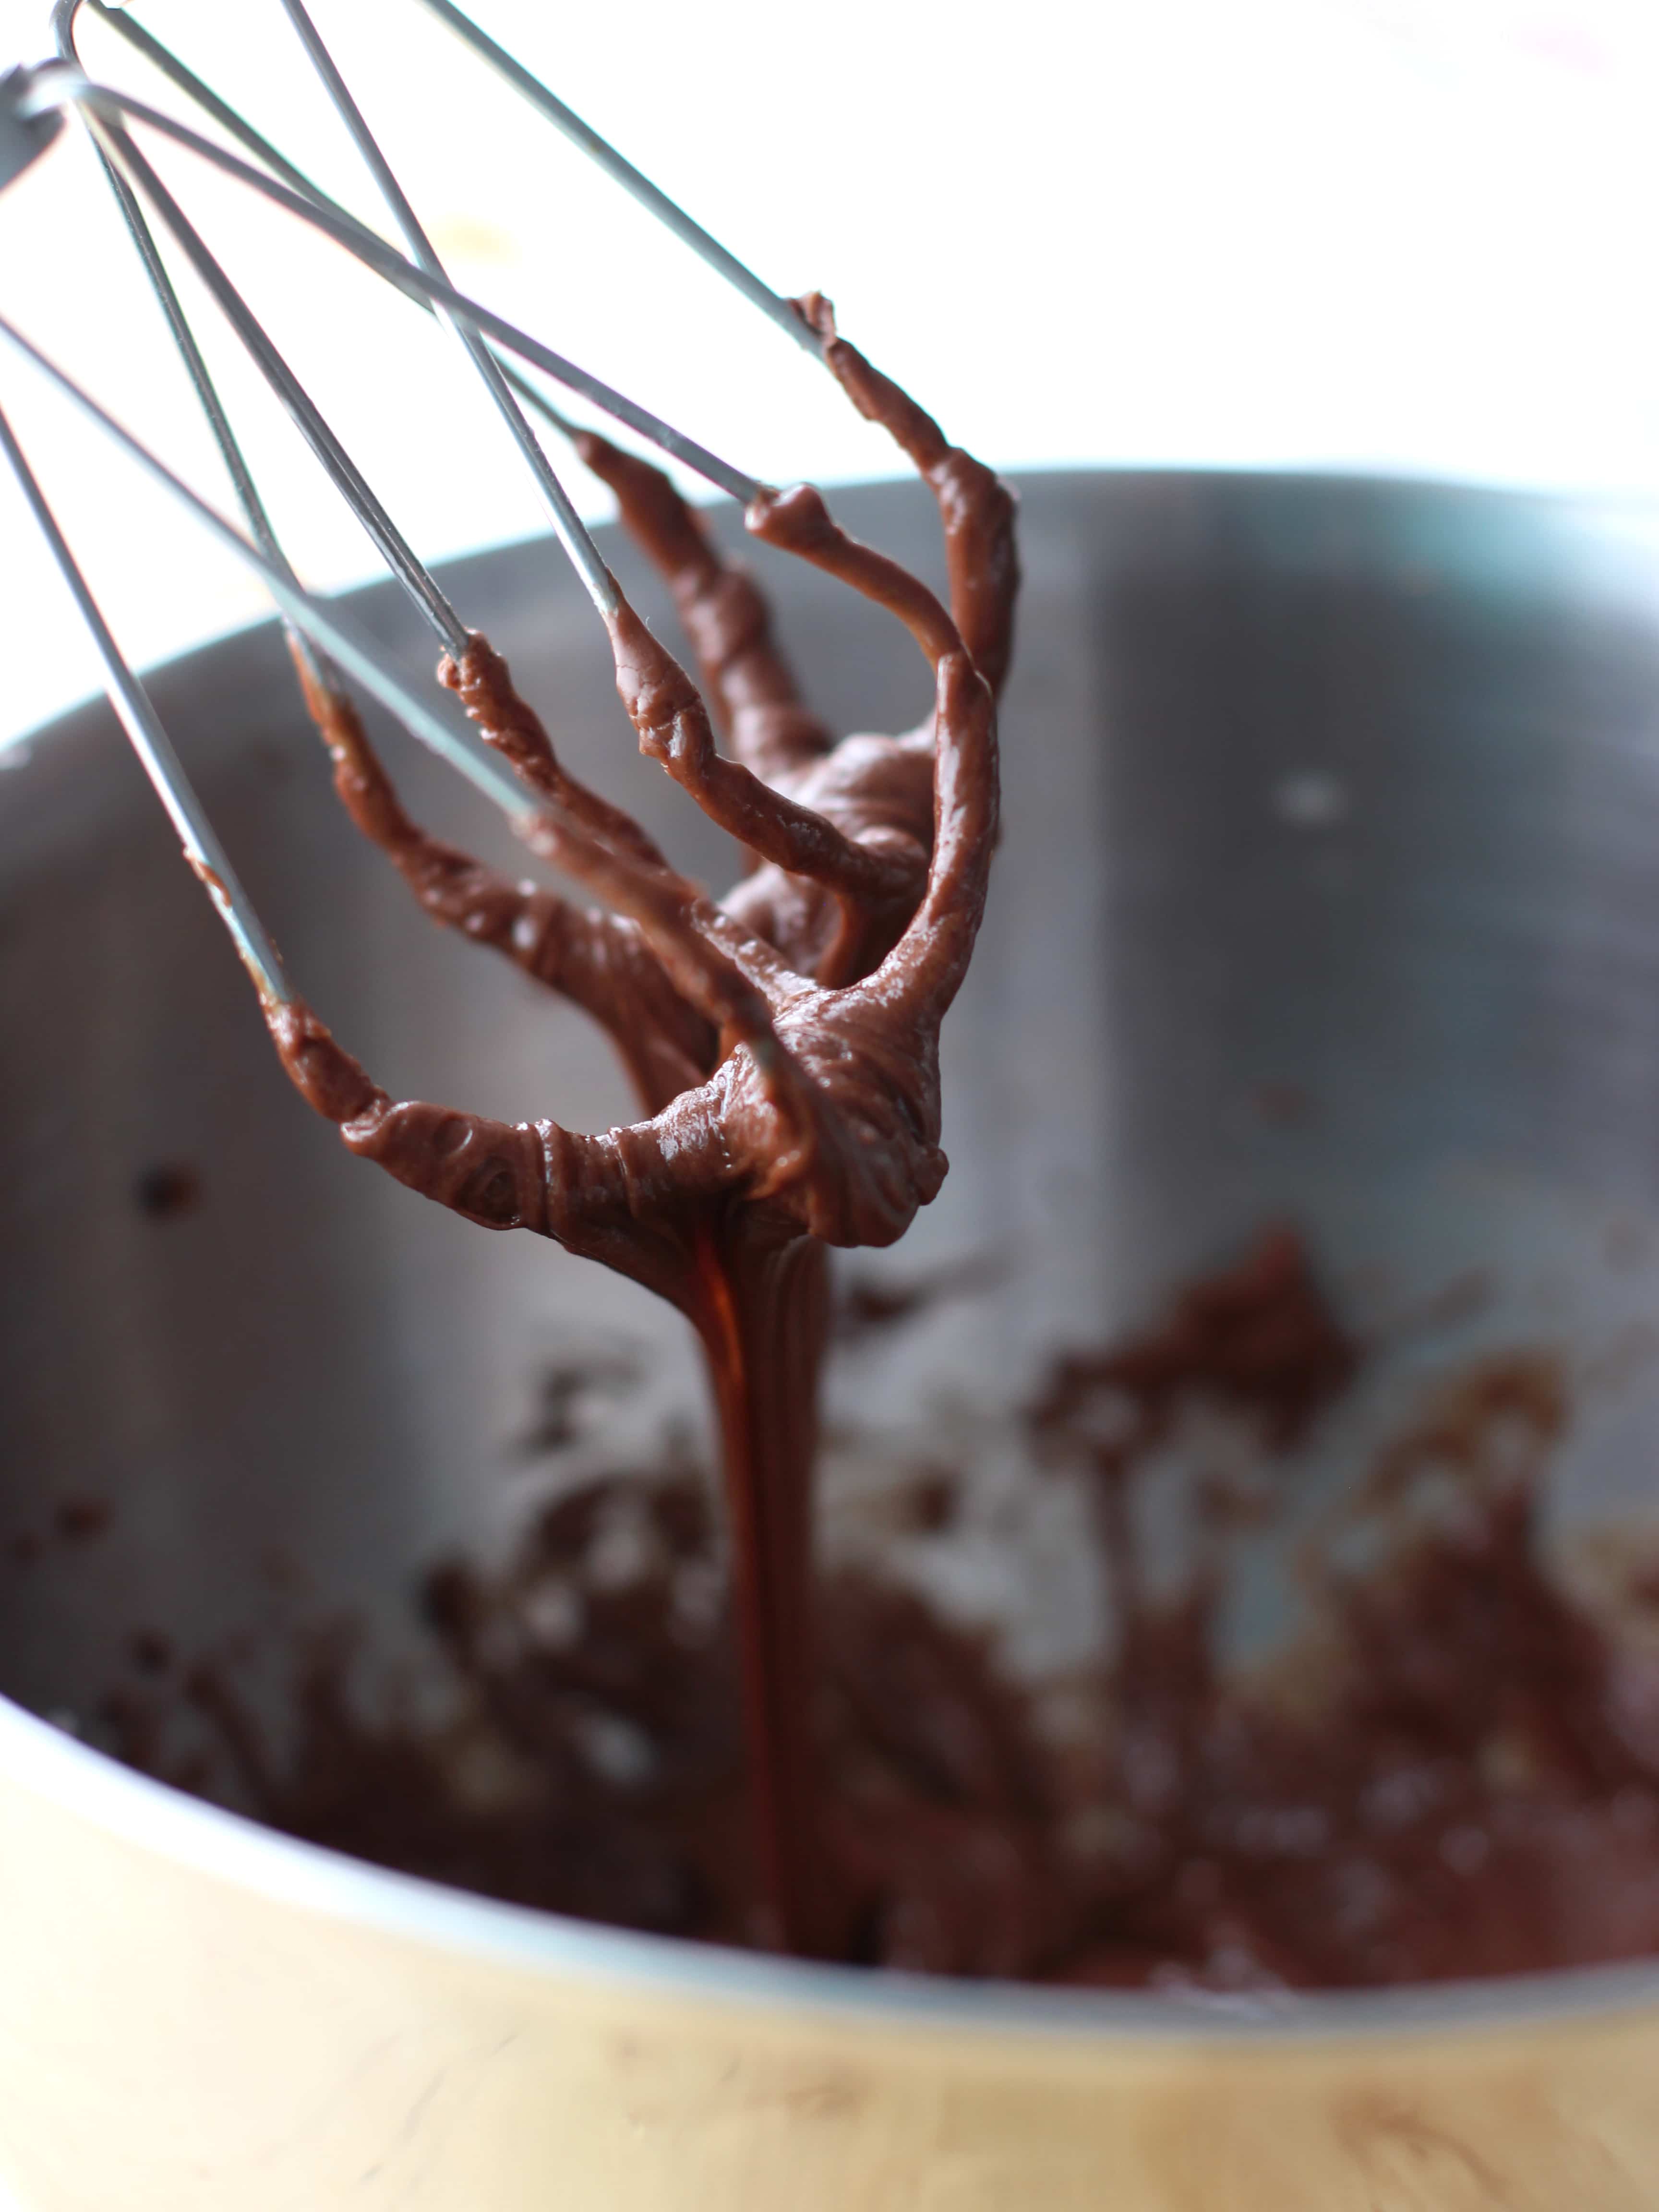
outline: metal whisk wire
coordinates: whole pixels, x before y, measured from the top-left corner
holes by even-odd
[[[108,696],[181,842],[186,859],[208,890],[262,999],[271,1004],[288,1004],[293,996],[280,956],[241,884],[175,752],[149,697],[124,658],[3,410],[0,412],[0,445],[78,608],[104,667]]]
[[[596,165],[677,238],[809,354],[822,358],[822,342],[788,299],[775,292],[463,11],[450,0],[423,0],[430,12]],[[321,204],[335,204],[250,123],[121,5],[111,6],[108,0],[55,0],[59,9],[90,9],[274,173]],[[59,45],[65,59],[76,59],[72,47]]]
[[[53,0],[60,59],[80,67],[74,33],[78,16],[88,9],[110,26],[271,173],[313,202],[350,221],[349,212],[297,167],[125,9],[111,7],[106,0]],[[567,436],[572,424],[512,362],[495,351],[496,364],[518,398]],[[396,271],[387,268],[382,276],[427,313],[435,312],[418,287],[404,283]],[[802,333],[804,342],[817,350],[817,343],[786,302],[778,302]]]
[[[759,479],[737,468],[484,304],[419,268],[368,227],[329,204],[319,203],[288,187],[160,110],[59,65],[48,64],[35,72],[21,103],[27,117],[47,108],[72,104],[151,128],[340,244],[374,272],[471,322],[499,345],[523,359],[732,495],[746,502],[764,488]]]
[[[465,650],[467,629],[279,350],[126,129],[102,111],[102,101],[89,98],[78,103],[101,150],[156,212],[342,495],[447,651],[459,654]]]
[[[436,312],[455,333],[532,474],[555,531],[603,617],[609,619],[617,612],[620,600],[613,579],[514,398],[495,357],[471,322],[452,310],[440,307]],[[428,236],[301,0],[283,0],[284,7],[309,58],[397,222],[410,255],[427,276],[446,281],[446,274]]]
[[[532,472],[556,530],[603,616],[614,615],[617,601],[613,580],[513,395],[517,392],[567,434],[572,426],[501,358],[460,305],[408,201],[303,6],[283,0],[295,30],[400,227],[422,275],[445,288],[444,295],[406,279],[407,264],[312,181],[164,45],[107,0],[55,0],[54,18],[61,58],[78,69],[73,26],[82,6],[89,6],[265,164],[287,189],[311,204],[328,229],[392,283],[455,327]],[[292,374],[121,126],[110,118],[99,125],[87,115],[114,184],[125,181],[109,152],[112,136],[128,172],[143,163],[138,179],[337,483],[449,651],[459,651],[465,632]],[[442,21],[701,257],[806,348],[819,355],[820,343],[790,302],[774,293],[459,10],[445,4],[435,9]],[[745,502],[761,488],[665,424],[552,356],[539,365]],[[186,365],[240,492],[252,483],[163,271],[161,303],[179,338]],[[167,131],[171,119],[83,81],[81,104],[87,112],[101,100]],[[161,263],[129,188],[122,210],[148,266],[159,272]],[[169,132],[211,160],[218,150],[182,125]],[[257,538],[269,536],[255,494],[241,501]],[[222,164],[257,188],[260,175],[234,161]]]
[[[0,317],[2,336],[263,580],[319,684],[333,689],[333,662],[512,817],[542,811],[495,753],[433,711],[351,623],[303,590],[284,552],[144,212],[144,202],[178,246],[406,591],[452,654],[465,653],[469,634],[233,283],[134,141],[129,124],[149,127],[310,224],[455,331],[534,476],[561,541],[607,620],[618,605],[614,581],[513,395],[518,394],[567,434],[573,427],[502,354],[517,355],[747,504],[765,487],[453,286],[301,0],[283,0],[293,25],[406,240],[407,258],[319,189],[160,41],[106,0],[54,0],[53,21],[60,61],[0,80],[0,189],[46,149],[66,107],[81,115],[209,424],[249,530],[246,537],[9,321]],[[280,1004],[292,996],[279,955],[228,862],[143,686],[122,655],[9,421],[0,415],[0,443],[99,652],[111,701],[263,997]],[[802,319],[447,0],[428,0],[439,17],[724,276],[811,352],[820,345]],[[85,77],[73,34],[81,7],[90,6],[264,164],[258,168],[146,104]]]
[[[429,10],[603,171],[658,219],[674,235],[811,355],[822,356],[822,343],[788,300],[775,293],[520,63],[450,0],[423,0]]]
[[[255,481],[137,198],[99,138],[90,132],[98,158],[217,446],[250,531],[266,555],[293,575]],[[293,187],[346,215],[234,110],[125,11],[109,9],[102,0],[54,0],[52,24],[60,59],[79,68],[75,32],[80,13],[87,6],[118,29],[131,44]],[[289,628],[312,681],[326,693],[332,681],[303,632]],[[569,427],[526,380],[506,368],[502,374],[562,430]],[[423,612],[441,594],[423,572],[416,602]],[[400,546],[403,574],[417,563],[405,543]],[[425,312],[434,312],[420,292],[410,289],[408,294]]]
[[[2,314],[0,337],[6,340],[248,568],[258,574],[285,617],[393,714],[418,739],[453,766],[512,819],[522,819],[544,811],[500,759],[465,726],[459,726],[436,713],[394,668],[385,654],[344,613],[299,586],[285,566],[270,558]],[[63,568],[69,552],[60,532],[47,532]]]

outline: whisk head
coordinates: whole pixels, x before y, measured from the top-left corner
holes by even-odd
[[[926,869],[892,852],[892,835],[847,830],[748,765],[720,757],[696,690],[636,618],[579,514],[543,441],[550,427],[617,489],[635,535],[698,538],[665,482],[568,420],[538,379],[560,386],[744,504],[750,530],[848,580],[907,623],[960,714],[970,654],[948,614],[922,586],[841,534],[815,493],[780,494],[455,286],[302,0],[279,3],[403,241],[401,252],[331,196],[124,9],[100,0],[56,0],[57,58],[0,82],[0,183],[32,165],[71,113],[84,125],[216,443],[240,513],[234,521],[205,500],[15,325],[0,316],[2,335],[264,581],[291,630],[307,697],[341,765],[368,741],[342,735],[355,714],[342,678],[352,678],[507,813],[529,842],[636,921],[676,984],[729,1046],[744,1043],[778,1108],[793,1062],[777,1043],[789,960],[843,988],[889,954],[924,904]],[[609,634],[623,697],[642,745],[762,862],[812,888],[806,922],[799,897],[771,899],[771,939],[708,920],[706,902],[617,813],[573,783],[501,670],[486,677],[488,647],[453,606],[144,149],[151,137],[171,143],[331,240],[449,329],[505,425]],[[168,267],[181,258],[242,346],[443,648],[445,681],[461,693],[482,738],[453,721],[337,609],[303,587],[284,550]],[[939,493],[952,553],[953,582],[975,602],[959,520],[958,455],[925,415],[837,338],[826,306],[775,295],[449,0],[410,0],[425,7],[553,125],[804,348],[829,362],[859,407],[890,428]],[[292,1001],[289,979],[181,770],[142,685],[124,660],[9,423],[0,415],[0,439],[102,656],[111,698],[270,1010]],[[75,41],[85,10],[115,27],[198,112],[189,123],[84,75]],[[1007,518],[975,478],[984,545],[1010,536]],[[822,1146],[811,1109],[798,1096],[790,1109],[807,1152]],[[1012,554],[996,552],[991,596],[1012,596]],[[774,759],[785,785],[824,742]],[[842,915],[825,935],[825,901]]]
[[[0,156],[21,173],[71,110],[90,137],[226,467],[240,520],[220,513],[6,319],[1,334],[263,580],[290,628],[301,682],[344,807],[434,919],[507,957],[605,1026],[635,1083],[644,1118],[595,1135],[390,1096],[298,997],[91,593],[9,422],[0,414],[0,441],[103,658],[111,697],[258,987],[285,1071],[349,1147],[414,1189],[489,1229],[528,1229],[623,1272],[681,1307],[708,1347],[735,1491],[734,1550],[757,1779],[756,1851],[775,1924],[793,1948],[826,1941],[802,1836],[811,1784],[801,1610],[783,1601],[807,1521],[787,1492],[811,1447],[811,1380],[785,1405],[789,1358],[817,1340],[826,1246],[890,1243],[941,1186],[939,1026],[966,972],[982,910],[999,805],[994,699],[1007,666],[1017,574],[1011,495],[838,333],[827,301],[775,295],[447,0],[422,4],[830,372],[854,407],[893,437],[939,504],[950,583],[948,608],[921,580],[843,532],[813,487],[775,488],[724,459],[453,285],[302,0],[280,3],[404,241],[401,252],[319,189],[181,61],[105,0],[58,0],[58,59],[0,85]],[[144,150],[156,133],[322,234],[447,328],[504,425],[605,628],[622,702],[643,751],[750,855],[749,872],[719,901],[687,878],[630,817],[572,775],[501,659],[453,606]],[[741,502],[751,535],[826,572],[900,621],[933,674],[933,713],[916,731],[836,739],[797,691],[755,580],[726,555],[661,469],[568,420],[540,380],[557,385]],[[440,643],[441,696],[428,696],[294,572],[168,269],[169,254],[187,264]],[[412,820],[369,738],[350,689],[355,683],[504,811],[528,846],[599,902],[589,907],[500,875]],[[624,528],[667,582],[701,669],[702,690],[635,612],[573,505],[542,440],[550,428],[616,495]],[[82,74],[74,41],[82,8],[113,22],[240,151]]]

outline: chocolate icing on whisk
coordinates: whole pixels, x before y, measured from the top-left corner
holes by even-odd
[[[994,703],[1008,664],[1017,574],[1009,493],[839,334],[821,295],[785,302],[763,287],[447,3],[434,11],[823,362],[855,407],[892,435],[936,495],[948,558],[949,608],[909,572],[842,532],[811,486],[779,490],[745,476],[453,289],[300,0],[283,4],[405,240],[406,260],[356,223],[130,20],[90,0],[258,158],[257,167],[74,70],[75,0],[60,0],[60,65],[28,75],[12,95],[21,124],[72,105],[92,134],[224,455],[250,533],[211,522],[268,580],[293,629],[299,675],[350,818],[388,857],[432,918],[499,951],[608,1030],[639,1091],[642,1119],[598,1134],[540,1120],[507,1124],[455,1106],[392,1099],[293,990],[262,931],[253,970],[283,1066],[352,1151],[483,1227],[532,1230],[635,1279],[684,1310],[705,1346],[722,1431],[753,1800],[752,1842],[769,1939],[805,1952],[836,1949],[859,1899],[825,1858],[816,1812],[810,1592],[811,1474],[829,1247],[891,1243],[941,1186],[939,1027],[965,975],[982,911],[999,800]],[[451,325],[516,443],[607,629],[620,696],[641,749],[752,856],[749,874],[719,901],[686,878],[632,819],[572,775],[499,653],[453,609],[137,144],[133,125],[161,131],[331,234]],[[185,255],[445,648],[439,675],[478,733],[471,741],[295,581],[152,238],[154,216]],[[836,740],[799,697],[754,580],[726,556],[661,470],[565,419],[508,358],[516,354],[741,498],[750,534],[827,572],[901,621],[932,672],[933,711],[915,732]],[[407,814],[339,672],[343,668],[499,802],[528,845],[599,905],[511,880],[428,833]],[[636,614],[577,515],[525,409],[550,421],[617,497],[623,525],[668,583],[698,664],[702,690]],[[258,929],[240,889],[210,866],[232,925]],[[169,758],[151,772],[175,804],[184,781]],[[111,667],[118,700],[143,699],[131,672]]]

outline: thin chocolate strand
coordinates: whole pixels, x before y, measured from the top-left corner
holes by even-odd
[[[775,782],[830,751],[834,741],[829,727],[804,705],[795,678],[775,636],[765,595],[744,568],[725,556],[664,471],[592,431],[574,435],[574,451],[617,496],[622,524],[670,587],[678,618],[692,646],[712,712],[731,744],[734,757],[757,775]]]
[[[932,488],[938,503],[945,535],[952,614],[968,649],[995,695],[1000,695],[1012,657],[1014,610],[1019,582],[1013,493],[990,470],[961,448],[949,444],[935,420],[836,331],[833,305],[821,294],[812,292],[794,302],[824,347],[824,360],[862,415],[887,429]]]
[[[828,818],[774,789],[740,763],[724,759],[716,750],[708,711],[688,677],[624,600],[609,622],[619,690],[646,755],[658,763],[693,799],[705,814],[755,854],[787,872],[817,882],[848,901],[882,902],[915,890],[915,872],[904,856],[861,844],[842,833]]]
[[[538,981],[577,1005],[607,1030],[647,1109],[653,1112],[705,1079],[714,1063],[716,1041],[710,1025],[672,991],[635,923],[596,908],[581,908],[543,886],[514,882],[453,844],[429,835],[408,816],[351,701],[342,692],[322,690],[301,667],[307,702],[333,759],[335,787],[355,827],[389,857],[427,915],[444,927],[497,951]]]

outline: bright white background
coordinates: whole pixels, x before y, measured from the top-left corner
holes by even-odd
[[[476,0],[478,17],[775,285],[830,290],[848,331],[924,398],[957,438],[1008,465],[1091,461],[1349,465],[1659,493],[1659,330],[1653,274],[1659,194],[1659,10],[1647,0],[671,0],[556,9],[538,0]],[[758,475],[843,477],[889,471],[891,450],[846,412],[823,373],[670,243],[408,0],[313,0],[317,15],[459,281]],[[177,155],[165,166],[419,550],[430,558],[541,526],[527,483],[438,331],[343,261]],[[0,200],[0,304],[217,498],[224,488],[84,143],[72,135]],[[253,586],[7,357],[0,386],[130,653],[144,663],[260,612]],[[147,0],[142,15],[327,185],[368,216],[374,205],[271,0]],[[97,680],[10,483],[0,483],[0,734],[22,730]],[[374,572],[368,546],[205,311],[201,321],[303,575],[331,586]],[[45,52],[45,0],[0,0],[0,60]],[[155,89],[111,32],[89,25],[87,58],[137,91]],[[590,513],[605,505],[574,470],[573,489]]]

